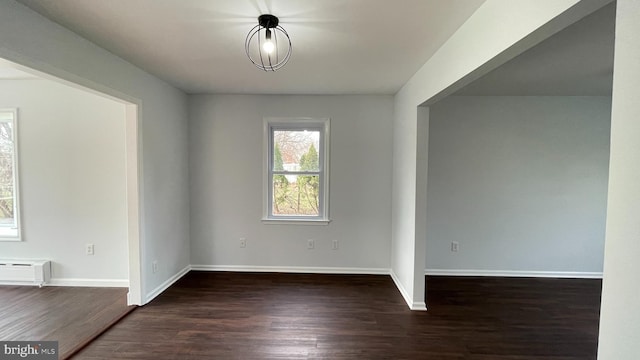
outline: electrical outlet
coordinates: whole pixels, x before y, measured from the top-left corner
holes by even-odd
[[[95,251],[94,244],[86,244],[86,255],[94,255],[95,253]]]
[[[153,273],[157,273],[158,269],[158,264],[157,260],[154,260],[152,263],[152,271]]]
[[[308,239],[307,244],[307,249],[314,249],[315,245],[315,241],[312,239]]]
[[[454,252],[458,252],[459,248],[459,243],[456,241],[452,241],[451,244],[451,251]]]
[[[246,238],[240,238],[239,241],[239,247],[242,248],[246,248]]]
[[[339,246],[338,240],[334,240],[336,239],[332,240],[332,250],[338,250]]]

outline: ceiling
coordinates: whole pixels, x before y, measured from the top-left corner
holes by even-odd
[[[394,94],[465,21],[485,0],[174,0],[17,0],[30,8],[156,76],[190,93],[315,94]],[[266,73],[254,67],[245,55],[244,44],[246,34],[257,22],[257,17],[263,13],[271,13],[279,17],[281,24],[290,34],[293,47],[292,58],[284,68],[274,73]]]
[[[537,95],[554,96],[611,96],[612,89],[615,29],[615,3],[611,3],[563,30],[460,90],[455,95],[533,96]]]

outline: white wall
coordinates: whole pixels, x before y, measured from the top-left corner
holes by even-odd
[[[139,118],[141,170],[141,232],[142,294],[134,302],[145,302],[189,264],[189,229],[187,127],[187,101],[184,93],[59,25],[54,23],[16,2],[8,0],[0,2],[0,57],[28,66],[132,102],[139,104]],[[158,273],[152,273],[151,262],[158,259]]]
[[[386,271],[389,267],[391,160],[391,139],[392,96],[276,96],[204,95],[190,97],[190,152],[192,265],[224,266],[325,267]],[[297,117],[331,117],[330,153],[330,225],[262,225],[263,137],[263,117]],[[315,250],[306,250],[307,239],[316,239]],[[247,238],[247,248],[239,248],[239,237]],[[332,239],[339,239],[339,250],[331,250]]]
[[[637,359],[640,352],[640,310],[638,303],[640,292],[640,263],[639,259],[640,251],[640,161],[640,109],[638,105],[638,97],[640,93],[640,2],[633,0],[617,0],[614,72],[612,103],[610,164],[603,289],[598,356],[600,360],[625,360]]]
[[[602,272],[605,224],[611,97],[454,97],[444,99],[431,106],[428,172],[427,241],[426,266],[429,272],[447,270],[498,271],[502,273],[525,272],[552,272],[561,275],[596,275]],[[452,240],[460,243],[459,252],[450,252]]]
[[[128,285],[128,272],[125,174],[125,106],[114,101],[47,80],[0,80],[0,108],[18,107],[19,152],[22,234],[23,242],[0,242],[0,258],[52,259],[52,278],[73,285],[81,278],[83,282],[112,280],[107,285]],[[85,246],[88,242],[95,245],[95,256],[85,256]]]
[[[417,139],[418,106],[426,102],[431,103],[445,97],[577,20],[606,4],[608,0],[583,1],[573,0],[487,0],[458,30],[418,71],[395,96],[393,124],[394,137],[393,150],[392,231],[391,266],[395,281],[411,308],[421,307],[424,302],[424,276],[420,275],[424,268],[424,257],[414,255],[423,253],[425,237],[416,237],[416,210],[427,205],[425,197],[416,197],[416,182],[418,149],[423,146]]]

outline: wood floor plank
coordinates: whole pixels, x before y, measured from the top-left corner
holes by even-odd
[[[66,359],[73,353],[81,348],[120,318],[133,309],[126,304],[127,288],[54,287],[0,286],[0,339],[7,341],[41,341],[50,340],[59,342],[59,349],[60,359]]]
[[[424,359],[523,360],[536,359],[559,360],[587,360],[596,358],[601,280],[427,277],[429,312],[410,312],[389,276],[232,273],[191,272],[152,302],[132,313],[76,355],[74,359],[367,359]]]

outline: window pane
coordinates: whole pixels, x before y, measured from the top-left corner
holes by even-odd
[[[275,216],[319,216],[319,175],[273,175],[273,185],[272,214]]]
[[[283,170],[292,171],[319,171],[319,153],[318,155],[320,136],[320,131],[316,130],[274,130],[273,135],[273,141],[274,145],[273,154],[273,171],[279,171]]]
[[[8,122],[0,122],[0,227],[11,227],[15,226],[14,206],[14,177],[13,173],[14,169],[14,153],[13,134],[12,123]]]

